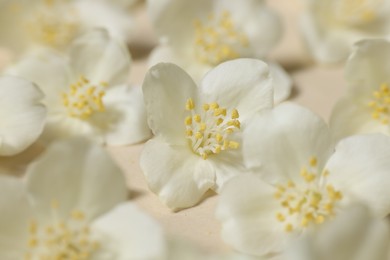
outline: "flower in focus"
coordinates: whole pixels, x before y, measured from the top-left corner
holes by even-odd
[[[0,203],[0,228],[1,232],[0,249],[0,259],[154,259],[164,253],[165,247],[164,237],[161,229],[155,222],[130,203],[124,203],[127,197],[127,192],[124,177],[107,153],[100,147],[84,141],[76,139],[71,141],[54,143],[43,155],[28,168],[25,186],[22,181],[8,177],[0,176],[0,189],[2,193]],[[107,193],[107,183],[111,188]]]
[[[303,239],[287,250],[281,259],[286,260],[330,260],[364,260],[368,259],[383,260],[388,260],[389,230],[389,226],[384,220],[380,220],[372,216],[367,208],[362,205],[353,205],[339,215],[328,225],[324,226],[322,231],[304,234]]]
[[[8,71],[10,73],[22,76],[36,83],[42,89],[46,96],[44,102],[48,109],[48,115],[46,128],[44,132],[44,137],[50,140],[57,137],[64,137],[76,135],[84,135],[98,141],[113,145],[124,145],[139,142],[148,138],[151,134],[146,121],[146,117],[141,88],[128,86],[129,72],[131,61],[128,51],[125,46],[110,37],[105,30],[94,30],[77,39],[72,43],[67,58],[48,50],[39,52],[24,59]]]
[[[186,72],[175,65],[161,63],[151,68],[147,74],[143,86],[143,90],[149,125],[156,137],[147,142],[141,155],[140,163],[151,190],[159,195],[162,200],[169,208],[176,209],[190,207],[198,203],[207,190],[211,189],[218,192],[226,181],[243,170],[241,147],[241,134],[247,123],[255,113],[272,106],[272,81],[266,64],[258,60],[250,59],[240,59],[220,64],[206,75],[198,87]]]
[[[335,139],[340,139],[349,135],[367,133],[382,133],[390,136],[389,125],[390,127],[390,41],[379,40],[365,40],[357,43],[346,65],[345,73],[348,84],[347,94],[342,98],[338,102],[333,109],[330,120],[330,126]]]
[[[268,8],[263,0],[247,0],[241,1],[219,0],[212,1],[206,0],[191,1],[187,0],[148,0],[149,15],[160,40],[160,45],[152,52],[149,63],[154,65],[160,62],[172,62],[185,69],[198,83],[208,71],[222,62],[239,58],[255,58],[264,59],[272,48],[281,37],[282,28],[279,18],[272,10]],[[270,64],[270,71],[275,82],[275,102],[279,102],[287,98],[290,94],[292,85],[291,80],[284,70],[278,64]]]
[[[301,22],[302,31],[308,47],[311,53],[316,60],[323,63],[331,63],[344,61],[348,56],[354,43],[358,41],[366,38],[385,37],[390,36],[390,19],[389,15],[390,9],[390,0],[308,0],[306,12]]]
[[[108,29],[112,35],[122,40],[129,38],[129,34],[132,30],[133,22],[126,11],[119,7],[104,1],[74,0],[2,0],[0,3],[0,35],[2,36],[0,40],[0,46],[9,48],[19,55],[23,53],[23,51],[40,46],[44,46],[62,50],[66,48],[71,41],[75,39],[78,35],[92,28],[98,27]]]
[[[0,155],[5,156],[17,154],[25,149],[38,139],[42,132],[46,117],[46,107],[42,104],[43,94],[35,85],[23,79],[9,76],[4,76],[0,78],[0,89],[1,95],[0,99],[2,126],[0,129]]]
[[[390,211],[390,160],[390,138],[381,134],[355,136],[340,141],[335,148],[332,144],[330,131],[321,118],[309,111],[296,105],[286,103],[253,117],[243,134],[243,154],[248,167],[253,174],[238,176],[227,183],[222,191],[217,209],[217,216],[222,223],[222,235],[224,240],[239,251],[255,255],[263,255],[283,252],[290,244],[294,240],[309,232],[318,232],[323,224],[331,222],[351,205],[355,203],[365,203],[376,217],[384,218]]]

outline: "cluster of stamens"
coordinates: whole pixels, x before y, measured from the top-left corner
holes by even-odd
[[[383,124],[389,124],[390,116],[390,89],[387,83],[383,83],[378,90],[373,93],[373,100],[367,104],[372,109],[372,113],[371,115],[373,119],[378,120]]]
[[[68,116],[75,117],[81,119],[86,119],[90,117],[94,112],[101,112],[105,111],[105,107],[102,99],[105,94],[104,87],[105,89],[108,85],[105,81],[94,85],[89,82],[89,80],[82,76],[75,84],[70,85],[70,89],[68,93],[62,93],[62,99],[63,105],[67,108]]]
[[[297,184],[292,181],[288,181],[286,184],[276,186],[277,190],[274,195],[275,199],[281,204],[281,210],[276,213],[276,219],[284,225],[284,230],[287,232],[291,232],[297,229],[303,229],[312,224],[320,224],[335,215],[334,209],[336,203],[342,199],[342,193],[334,188],[331,184],[327,184],[326,178],[330,173],[325,169],[320,175],[317,166],[317,160],[314,156],[309,163],[310,167],[302,169],[300,174],[304,181],[303,184]]]
[[[36,9],[31,18],[26,23],[26,29],[29,34],[34,40],[55,48],[61,48],[67,46],[69,42],[73,39],[79,29],[78,19],[76,10],[72,9],[66,1],[62,0],[42,0],[42,5]]]
[[[194,152],[199,155],[204,159],[207,159],[210,154],[217,154],[224,150],[231,149],[236,149],[239,147],[239,143],[228,139],[229,136],[240,128],[239,114],[236,108],[232,110],[230,118],[227,117],[227,108],[221,108],[217,103],[203,104],[202,111],[200,114],[195,111],[195,105],[192,99],[190,97],[186,103],[186,110],[191,114],[185,118],[186,136],[190,140],[190,144]]]
[[[225,11],[219,16],[215,16],[214,14],[210,14],[207,21],[203,23],[200,19],[195,21],[195,50],[196,56],[201,62],[212,65],[216,65],[224,61],[234,59],[239,57],[242,49],[246,48],[249,44],[247,36],[236,29],[232,20],[230,12]]]
[[[338,16],[342,19],[348,19],[349,22],[357,23],[362,22],[370,22],[374,20],[376,16],[376,12],[375,9],[380,5],[383,0],[344,0],[340,1],[335,1],[336,8]]]
[[[74,210],[67,219],[60,219],[58,212],[58,202],[54,200],[51,206],[52,211],[51,222],[46,225],[40,226],[36,221],[32,221],[29,228],[29,238],[27,247],[27,251],[25,255],[25,260],[85,260],[90,259],[95,252],[99,250],[100,244],[96,240],[92,239],[92,235],[84,213],[78,210]]]

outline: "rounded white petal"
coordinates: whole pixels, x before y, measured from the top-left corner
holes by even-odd
[[[122,85],[109,89],[103,99],[103,103],[105,104],[105,112],[101,114],[96,114],[97,118],[93,119],[96,124],[103,129],[105,137],[105,142],[109,145],[125,145],[137,143],[145,140],[151,137],[151,132],[147,124],[145,106],[143,100],[142,90],[141,87],[132,87],[128,85]]]
[[[160,138],[156,138],[148,141],[145,145],[141,155],[140,164],[149,186],[154,193],[158,194],[161,200],[169,207],[175,210],[193,206],[199,202],[204,194],[215,184],[215,172],[210,162],[196,155],[191,151],[189,146],[172,145],[165,142]]]
[[[124,201],[127,195],[125,180],[119,168],[115,164],[112,159],[103,148],[95,144],[90,143],[82,139],[72,139],[61,141],[54,143],[33,163],[27,168],[27,188],[31,197],[33,204],[37,211],[43,218],[50,217],[51,204],[53,200],[58,201],[59,206],[58,211],[66,217],[70,211],[76,209],[85,211],[88,218],[93,218],[108,210],[118,203]],[[109,184],[109,192],[107,192],[108,186]]]
[[[162,228],[158,223],[131,203],[124,203],[119,205],[107,213],[96,219],[92,224],[92,231],[99,232],[103,237],[107,239],[103,244],[103,248],[108,247],[115,255],[115,259],[160,259],[159,257],[165,255],[166,243]]]
[[[216,215],[222,224],[222,237],[225,242],[233,246],[234,249],[249,254],[260,256],[272,253],[276,253],[284,249],[289,235],[284,231],[283,226],[276,220],[275,213],[280,206],[273,196],[275,189],[271,185],[267,184],[254,175],[246,174],[234,178],[226,184],[220,195],[220,198],[216,210]]]
[[[274,103],[279,103],[285,100],[290,96],[292,89],[293,85],[291,77],[288,74],[279,64],[271,62],[266,62],[269,66],[271,76],[273,80],[274,92]]]
[[[185,110],[187,99],[192,98],[196,105],[198,99],[197,86],[188,74],[178,66],[168,63],[160,63],[150,69],[147,73],[142,86],[147,114],[147,118],[149,126],[155,135],[159,135],[167,139],[171,143],[177,143],[182,144],[187,143],[184,133],[185,129],[184,120],[188,111]]]
[[[200,85],[202,98],[206,102],[217,102],[220,106],[232,109],[236,108],[240,115],[240,121],[250,118],[254,114],[266,108],[272,107],[273,103],[273,84],[267,64],[259,60],[253,59],[238,59],[225,62],[219,65],[206,74]]]
[[[29,221],[31,221],[32,212],[29,204],[28,203],[26,192],[22,181],[18,179],[5,176],[0,176],[0,232],[0,259],[22,259],[24,255],[23,251],[27,245],[27,238],[29,229]]]
[[[390,173],[390,162],[388,159],[390,155],[390,137],[379,134],[373,134],[371,135],[363,135],[355,136],[344,139],[336,146],[336,150],[329,160],[326,166],[330,173],[328,180],[332,184],[343,193],[345,197],[364,202],[379,216],[383,217],[390,213]]]
[[[42,104],[43,94],[33,83],[17,77],[6,76],[0,78],[0,115],[2,119],[2,126],[0,129],[0,155],[13,155],[22,151],[36,141],[42,132],[46,117],[46,109]]]
[[[382,124],[379,120],[376,120],[371,117],[371,112],[369,107],[365,104],[357,100],[352,97],[345,97],[337,102],[332,111],[330,119],[330,127],[334,140],[338,141],[345,137],[356,134],[375,133],[389,133],[389,129],[387,125]]]
[[[248,167],[271,182],[291,180],[301,182],[300,174],[302,167],[307,167],[311,158],[316,156],[318,163],[318,168],[322,169],[333,150],[330,131],[325,123],[321,118],[305,108],[299,106],[292,103],[284,103],[277,106],[272,110],[265,111],[260,114],[255,116],[245,129],[243,135],[243,149],[244,159]]]
[[[73,69],[76,76],[84,76],[88,79],[98,83],[102,81],[110,84],[111,85],[126,83],[129,78],[131,59],[127,47],[120,41],[111,37],[107,31],[102,29],[94,29],[82,35],[71,44],[69,52],[70,60]]]

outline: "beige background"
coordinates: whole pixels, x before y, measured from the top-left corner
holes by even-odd
[[[285,34],[283,39],[272,54],[271,59],[280,63],[290,73],[294,83],[294,90],[291,100],[309,108],[327,120],[334,104],[338,97],[343,93],[346,84],[343,78],[343,72],[341,67],[327,67],[316,65],[309,58],[302,43],[298,26],[299,15],[302,9],[300,0],[269,0],[269,4],[282,16],[285,29]],[[161,203],[156,195],[152,194],[148,189],[138,163],[142,145],[137,145],[130,147],[123,147],[109,148],[110,152],[123,169],[128,177],[128,185],[133,193],[132,200],[158,220],[162,224],[169,234],[178,235],[196,243],[205,249],[215,252],[221,252],[230,250],[228,246],[224,244],[220,237],[220,226],[214,216],[214,210],[218,197],[217,195],[210,197],[195,207],[175,213],[172,212]],[[131,51],[135,61],[131,78],[132,83],[141,84],[146,70],[146,63],[147,55],[156,42],[145,12],[144,8],[140,7],[137,11],[137,20],[141,26],[135,41],[131,46]]]

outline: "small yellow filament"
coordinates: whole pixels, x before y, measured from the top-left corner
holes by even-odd
[[[383,83],[378,90],[373,92],[373,100],[368,103],[368,106],[372,111],[371,115],[373,119],[377,120],[383,124],[388,125],[390,121],[390,89],[387,83]]]

